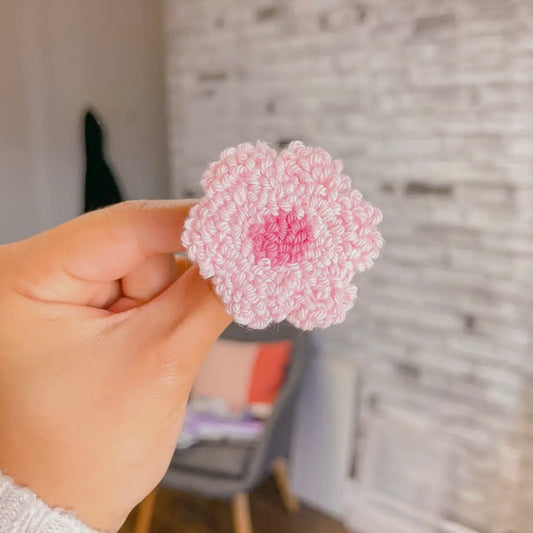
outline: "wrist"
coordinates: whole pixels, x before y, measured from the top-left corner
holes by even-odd
[[[82,522],[75,514],[58,508],[51,508],[34,493],[30,489],[21,487],[0,471],[0,531],[10,531],[14,533],[19,531],[22,523],[25,531],[68,531],[72,533],[95,533],[95,531]]]
[[[4,461],[0,461],[0,531],[12,531],[12,529],[4,527],[2,520],[10,519],[32,524],[23,531],[68,531],[74,533],[116,533],[127,518],[127,514],[121,516],[106,507],[105,502],[100,501],[96,498],[91,498],[86,494],[76,495],[70,484],[62,482],[53,476],[42,476],[38,468],[32,470],[34,475],[28,475],[27,469],[8,466]]]

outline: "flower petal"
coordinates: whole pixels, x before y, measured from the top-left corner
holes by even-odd
[[[342,173],[342,162],[334,160],[324,149],[306,147],[300,142],[294,142],[278,156],[266,143],[259,142],[255,145],[247,143],[223,151],[220,160],[210,165],[201,181],[206,195],[191,211],[181,238],[191,259],[199,264],[201,276],[212,279],[217,293],[236,322],[256,328],[263,328],[272,323],[287,319],[299,328],[325,327],[342,321],[356,299],[357,289],[350,283],[354,275],[371,267],[384,241],[377,228],[382,218],[381,212],[363,199],[360,192],[352,188],[350,178]]]

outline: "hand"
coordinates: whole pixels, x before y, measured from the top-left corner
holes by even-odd
[[[0,247],[0,470],[39,495],[49,506],[72,510],[88,525],[98,530],[115,531],[120,527],[131,509],[158,484],[168,468],[183,421],[187,398],[204,356],[231,320],[207,281],[201,279],[195,266],[185,271],[184,262],[176,261],[172,253],[182,250],[180,232],[192,202],[179,201],[157,202],[128,202],[85,215],[29,239]]]

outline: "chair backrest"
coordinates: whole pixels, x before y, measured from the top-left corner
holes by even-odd
[[[272,325],[265,329],[259,330],[252,329],[233,323],[221,334],[221,338],[244,342],[274,342],[284,340],[297,340],[302,337],[306,333],[285,322]]]

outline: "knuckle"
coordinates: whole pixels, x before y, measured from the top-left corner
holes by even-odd
[[[137,199],[135,200],[128,200],[121,203],[117,204],[117,208],[127,210],[147,210],[153,208],[153,202],[149,200],[145,199]]]

